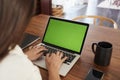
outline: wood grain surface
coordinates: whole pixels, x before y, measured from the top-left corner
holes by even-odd
[[[81,57],[76,63],[67,75],[68,76],[62,77],[61,75],[61,79],[64,80],[84,80],[90,68],[95,68],[100,70],[104,72],[105,74],[103,78],[103,80],[120,80],[120,30],[117,30],[103,26],[94,27],[91,25],[90,25],[86,39],[84,45],[83,49],[81,55],[82,53]],[[103,66],[99,66],[95,64],[94,65],[93,59],[94,61],[94,55],[92,51],[91,46],[93,42],[98,42],[100,41],[107,41],[111,43],[112,43],[113,47],[113,49],[111,61],[110,65],[105,67]],[[44,33],[47,23],[49,16],[41,14],[40,15],[33,17],[28,26],[26,30],[26,32],[36,35],[40,36],[41,38],[41,39],[38,43],[41,41],[44,34]],[[40,72],[42,76],[43,80],[48,80],[48,75],[47,70],[45,70],[41,68],[40,67]]]

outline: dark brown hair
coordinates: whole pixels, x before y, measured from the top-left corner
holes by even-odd
[[[8,49],[11,45],[13,49],[17,43],[18,44],[21,39],[22,36],[24,31],[25,30],[27,25],[29,21],[32,16],[35,9],[35,1],[37,0],[0,0],[0,60],[1,60],[7,55],[9,50]]]

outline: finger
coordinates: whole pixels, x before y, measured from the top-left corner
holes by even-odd
[[[33,48],[37,48],[39,46],[33,46]]]
[[[44,50],[48,50],[44,48],[36,48],[38,47],[34,48],[36,52],[37,53],[42,52]]]
[[[40,48],[41,50],[41,48],[45,49],[45,47],[36,45],[36,46],[33,47],[39,49]]]
[[[62,59],[63,54],[61,51],[60,54],[59,54]]]
[[[40,47],[37,49],[47,50],[49,49],[45,49],[47,48],[40,46],[42,47]]]
[[[57,56],[57,54],[53,53],[51,53],[50,56],[51,57]]]
[[[50,57],[50,54],[46,54],[46,58]]]
[[[33,48],[33,46],[31,46],[30,45],[29,50]]]
[[[59,56],[60,55],[60,51],[57,51],[56,55]]]
[[[42,48],[36,50],[39,52],[48,52],[48,50],[46,49],[40,49]]]
[[[69,57],[64,56],[66,57],[62,58],[62,63]]]
[[[37,48],[47,49],[44,47],[44,46],[37,46]]]

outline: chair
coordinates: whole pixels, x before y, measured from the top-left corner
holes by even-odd
[[[88,18],[94,19],[91,21],[94,23],[91,23],[95,25],[94,26],[100,25],[98,26],[103,26],[103,23],[104,25],[106,21],[107,22],[112,23],[112,24],[114,28],[115,29],[119,28],[118,27],[117,23],[113,20],[109,18],[101,16],[97,16],[89,15],[81,15],[83,16],[79,16],[72,19],[73,20],[78,20]]]

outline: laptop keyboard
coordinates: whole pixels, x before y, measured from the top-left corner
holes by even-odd
[[[63,54],[62,58],[65,58],[63,57],[67,56],[67,59],[63,62],[67,64],[68,64],[72,62],[72,60],[77,56],[72,54],[71,54],[68,52],[63,52],[62,50]],[[58,51],[61,51],[54,48],[50,48],[52,47],[46,46],[44,44],[44,47],[48,50],[44,51],[43,50],[45,57],[47,53],[48,54],[55,53]],[[43,45],[42,44],[42,46],[43,46]]]

